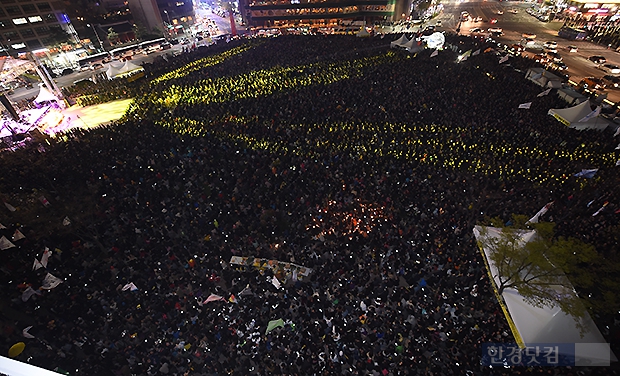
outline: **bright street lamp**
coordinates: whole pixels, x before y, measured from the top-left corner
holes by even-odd
[[[166,15],[168,20],[168,24],[171,25],[172,25],[169,14],[167,10],[163,10],[163,11]]]
[[[101,50],[101,52],[105,52],[105,49],[103,44],[93,24],[87,24],[87,27],[91,27],[93,31],[94,32],[100,46]]]

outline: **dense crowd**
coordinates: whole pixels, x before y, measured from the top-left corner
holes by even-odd
[[[76,375],[397,375],[602,374],[605,370],[554,368],[502,370],[480,366],[482,342],[513,342],[512,333],[496,299],[472,231],[474,225],[494,216],[508,222],[513,214],[532,215],[551,200],[556,203],[543,219],[556,222],[558,234],[578,237],[591,243],[611,262],[618,260],[618,157],[612,132],[573,131],[545,114],[548,108],[564,106],[555,95],[536,97],[542,90],[523,78],[530,61],[514,58],[502,66],[486,41],[448,35],[449,47],[432,58],[427,50],[415,55],[389,49],[389,40],[378,38],[285,36],[270,40],[241,40],[179,56],[179,62],[160,61],[147,68],[148,79],[139,84],[135,102],[121,122],[89,131],[74,131],[41,147],[2,156],[0,184],[7,209],[0,211],[1,234],[10,239],[17,229],[26,237],[4,252],[2,269],[4,346],[23,340],[27,346],[19,359],[51,369],[58,367]],[[240,267],[229,262],[234,255],[290,262],[313,270],[308,276],[274,274],[268,266]],[[604,334],[615,344],[619,338],[618,316],[600,314]],[[39,288],[48,272],[63,282],[24,301],[24,290]],[[46,246],[52,254],[46,266],[32,271],[32,260],[40,259]],[[594,179],[575,178],[573,174],[587,167],[600,169]],[[485,51],[460,61],[456,57],[468,50]],[[533,102],[529,110],[517,108],[523,102]],[[591,216],[606,201],[604,211]]]

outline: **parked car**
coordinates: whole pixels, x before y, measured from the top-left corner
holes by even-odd
[[[566,47],[569,52],[574,53],[578,52],[578,47],[573,45],[570,45]]]
[[[606,58],[603,56],[597,55],[595,55],[588,57],[588,61],[589,60],[597,64],[602,64],[606,63]]]
[[[611,75],[606,75],[602,78],[605,83],[607,87],[618,88],[620,87],[620,77],[615,76]]]
[[[73,73],[74,71],[74,70],[70,68],[66,68],[62,70],[61,75],[62,76],[68,75]]]
[[[591,77],[587,77],[580,81],[579,86],[586,88],[597,90],[603,90],[607,87],[606,86],[605,82],[600,78]]]
[[[618,65],[610,64],[609,63],[601,66],[601,69],[609,73],[614,74],[620,74],[620,67],[616,66]]]
[[[478,27],[476,27],[471,29],[470,28],[470,33],[483,33],[484,31],[484,30]]]
[[[569,68],[562,62],[552,62],[550,63],[549,64],[549,68],[561,71],[567,70]]]
[[[523,45],[519,44],[512,44],[511,47],[511,49],[516,50],[514,51],[520,52],[525,50],[525,47]]]
[[[547,54],[552,61],[558,63],[556,62],[560,62],[564,59],[556,52],[548,52]]]
[[[491,25],[492,24],[495,24],[499,21],[495,18],[494,18],[490,20]]]
[[[537,37],[536,34],[528,33],[523,33],[522,36],[522,38],[531,39],[535,39]]]
[[[490,28],[488,28],[488,32],[493,33],[503,33],[503,29],[502,28],[492,27]]]
[[[495,13],[498,15],[502,15],[505,13],[501,10],[499,10]]]
[[[555,41],[546,41],[543,45],[543,47],[548,48],[550,48],[557,49],[558,43]]]

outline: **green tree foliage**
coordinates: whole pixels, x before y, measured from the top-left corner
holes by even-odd
[[[526,224],[527,216],[514,216],[512,226],[496,226],[502,229],[501,237],[484,237],[482,246],[489,249],[489,258],[496,265],[497,271],[495,276],[499,281],[497,287],[500,294],[507,289],[515,289],[531,304],[538,307],[558,307],[566,313],[576,318],[576,326],[583,330],[580,320],[592,306],[587,298],[582,298],[573,288],[578,291],[592,289],[597,277],[590,265],[598,265],[601,261],[594,247],[573,238],[554,237],[554,223],[544,223]],[[522,237],[529,227],[537,231],[530,241],[525,242]],[[496,225],[499,221],[493,221]]]
[[[118,33],[112,28],[109,28],[107,31],[107,39],[111,42],[109,43],[113,43],[117,41],[119,37]]]

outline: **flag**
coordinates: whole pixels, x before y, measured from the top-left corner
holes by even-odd
[[[235,294],[231,294],[228,300],[231,303],[235,303],[237,304],[238,302],[235,296],[233,295]]]
[[[274,286],[278,289],[280,289],[281,285],[281,284],[278,279],[274,276],[273,276],[271,281]]]
[[[620,144],[618,144],[618,146],[614,149],[616,150],[620,150]]]
[[[591,119],[596,117],[600,114],[602,106],[596,106],[598,107],[580,120],[577,122],[585,122]]]
[[[222,297],[218,295],[212,294],[203,302],[206,303],[216,301],[227,301]]]
[[[471,54],[471,56],[475,56],[480,54],[481,50],[479,49],[477,50]]]
[[[437,49],[435,50],[431,53],[430,57],[433,57],[438,56],[438,51]]]
[[[63,220],[62,224],[64,225],[62,226],[69,226],[71,223],[69,218],[68,217],[67,215]]]
[[[530,219],[525,223],[537,223],[539,222],[539,218],[547,212],[554,202],[553,201],[547,204],[541,209]]]
[[[609,203],[607,200],[602,206],[601,208],[596,211],[596,212],[592,214],[592,217],[597,216]]]
[[[28,332],[33,326],[28,326],[22,330],[22,335],[26,338],[33,339],[36,337],[34,336]]]
[[[620,135],[620,127],[619,127],[614,134],[613,137],[615,137],[619,135]]]
[[[499,60],[499,64],[501,64],[507,61],[508,61],[509,57],[508,55],[507,55],[503,57]]]
[[[12,239],[13,241],[17,241],[25,238],[25,236],[19,230],[15,230],[14,235],[13,233]]]
[[[40,295],[42,294],[38,291],[31,288],[33,287],[29,286],[22,294],[22,296],[21,298],[23,302],[25,302],[31,297],[34,295]]]
[[[6,229],[6,227],[0,223],[0,229]]]
[[[250,288],[250,287],[249,283],[239,294],[240,296],[244,296],[253,295],[253,293]]]
[[[470,56],[471,56],[472,50],[469,50],[465,52],[462,56],[462,58],[466,58]]]
[[[32,270],[37,270],[43,267],[43,266],[40,261],[35,258]]]
[[[43,253],[40,263],[43,267],[47,267],[48,261],[51,254],[50,250],[46,247]]]
[[[518,108],[521,109],[530,109],[532,102],[526,102],[528,103],[524,103],[520,104]]]
[[[620,166],[620,161],[619,159],[616,163],[616,166]]]
[[[284,327],[284,323],[283,319],[279,318],[281,319],[269,321],[265,334],[267,334],[278,327]]]
[[[549,94],[551,90],[551,88],[548,89],[538,94],[537,97],[540,97],[545,96]]]
[[[596,173],[599,170],[597,169],[582,169],[582,171],[572,175],[576,177],[593,178]]]
[[[9,210],[12,212],[15,212],[17,209],[8,203],[6,202],[4,202],[4,204],[7,208]]]
[[[50,205],[49,201],[43,196],[42,195],[39,199],[42,204],[46,207],[49,207]]]
[[[43,283],[44,284],[40,287],[43,289],[49,290],[54,288],[58,286],[59,284],[63,282],[62,280],[54,276],[50,273],[48,273],[45,277]]]
[[[126,290],[134,291],[138,290],[137,286],[132,282],[129,283],[122,287],[122,291],[128,291]]]
[[[14,247],[16,246],[11,242],[4,236],[3,235],[0,239],[0,250],[4,250]]]

